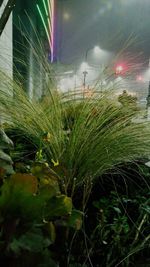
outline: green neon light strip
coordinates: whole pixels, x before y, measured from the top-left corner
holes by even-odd
[[[50,5],[50,1],[48,0],[47,0],[48,6],[49,11],[48,22],[50,33],[51,35],[52,31],[52,14]]]
[[[44,28],[46,32],[46,33],[50,46],[52,45],[51,42],[49,34],[45,23],[44,18],[38,4],[36,4],[38,11],[42,21]]]
[[[49,13],[50,18],[52,18],[52,11],[51,4],[51,0],[46,0],[48,1],[48,5]]]
[[[50,39],[52,36],[52,28],[51,21],[48,17],[48,22],[50,34]]]
[[[47,7],[45,1],[46,0],[42,0],[43,2],[44,7],[47,18],[48,16],[48,12]]]
[[[52,41],[53,43],[52,39],[53,41],[52,30],[52,13],[51,4],[51,0],[46,0],[48,1],[49,15],[49,20],[48,18],[49,26],[50,35],[51,43],[51,53],[53,50],[53,46]]]
[[[52,6],[51,4],[52,10],[52,36],[51,34],[52,38],[51,37],[52,42],[50,43],[52,43],[51,58],[51,62],[53,62],[54,58],[54,17],[55,7],[54,0],[51,0],[51,2]]]

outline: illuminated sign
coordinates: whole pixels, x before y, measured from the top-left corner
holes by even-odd
[[[54,20],[55,4],[55,0],[40,0],[42,1],[38,4],[36,4],[37,9],[41,19],[41,21],[45,30],[45,31],[48,41],[50,47],[51,57],[51,62],[55,61],[54,60],[54,25]]]

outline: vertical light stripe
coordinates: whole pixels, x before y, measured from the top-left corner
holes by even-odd
[[[51,50],[51,62],[53,62],[54,52],[54,1],[52,0],[46,0],[48,1],[49,15],[49,19],[48,21],[50,34],[51,44],[51,48],[50,46]]]
[[[48,16],[48,12],[47,7],[45,1],[46,0],[42,0],[43,2],[44,7],[47,18]]]
[[[55,0],[42,0],[43,5],[44,9],[44,14],[46,14],[46,19],[45,21],[45,16],[43,16],[43,13],[38,4],[36,5],[41,19],[47,36],[50,47],[51,57],[51,62],[55,61],[54,60],[54,40],[55,22]]]
[[[52,16],[52,11],[51,4],[51,0],[47,0],[48,2],[49,15],[51,18]]]
[[[48,32],[46,24],[44,20],[44,18],[38,4],[36,5],[40,16],[45,30],[46,32],[47,37],[50,45],[51,47],[51,42],[49,33]]]
[[[54,1],[56,0],[51,0],[52,14],[52,19],[51,17],[52,25],[52,31],[51,35],[52,35],[51,41],[52,45],[51,56],[51,62],[53,62],[54,58],[54,28],[55,24],[54,26],[55,11],[55,2]]]

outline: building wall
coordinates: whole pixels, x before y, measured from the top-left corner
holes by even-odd
[[[16,80],[17,77],[28,94],[30,98],[34,97],[40,98],[43,94],[45,90],[46,78],[48,74],[42,66],[42,61],[38,61],[34,56],[32,45],[26,41],[26,37],[34,44],[38,47],[38,43],[36,39],[36,33],[37,33],[44,48],[42,53],[48,64],[51,64],[51,60],[49,57],[49,47],[48,42],[42,22],[36,7],[37,2],[43,8],[43,0],[27,0],[23,1],[19,0],[16,0],[15,6],[13,10],[13,14],[11,14],[4,30],[0,38],[0,70],[5,71],[3,72]],[[0,17],[1,15],[8,0],[4,0],[4,2],[0,8]],[[21,60],[23,63],[22,65]]]
[[[9,75],[12,79],[12,62],[13,58],[12,41],[12,15],[10,15],[10,16],[7,23],[5,28],[1,36],[0,37],[0,70],[4,71],[6,75]],[[0,16],[1,16],[5,6],[7,2],[7,0],[4,0],[4,2],[0,8]]]
[[[13,20],[13,40],[14,62],[14,75],[16,74],[16,70],[22,76],[21,82],[29,97],[29,99],[33,97],[39,99],[43,95],[44,91],[46,75],[45,71],[42,66],[43,62],[42,61],[42,56],[48,60],[47,39],[44,28],[42,24],[41,19],[39,16],[38,11],[36,5],[39,2],[42,6],[42,0],[37,1],[33,0],[28,0],[24,1],[16,0],[16,5],[13,12],[14,17]],[[43,47],[43,51],[40,51],[39,39]],[[17,60],[21,58],[21,60]]]

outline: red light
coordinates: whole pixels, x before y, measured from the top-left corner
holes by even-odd
[[[138,80],[136,81],[143,81],[143,77],[140,75],[138,75],[136,79]]]

